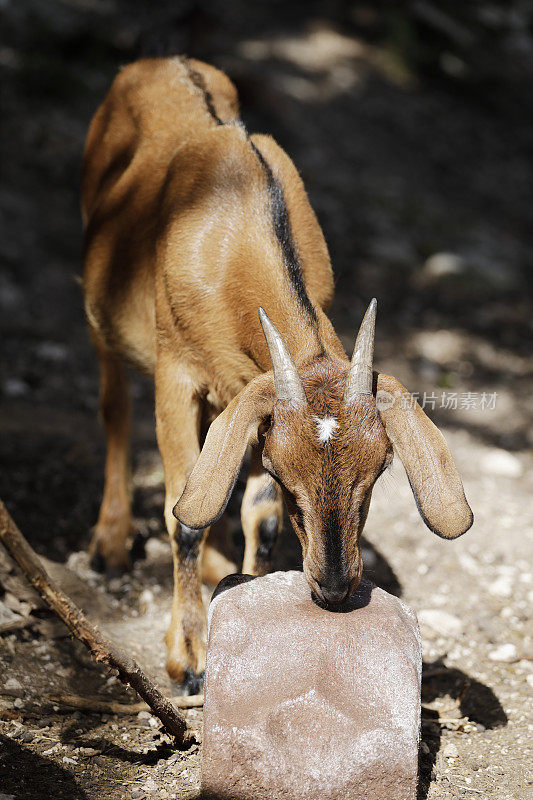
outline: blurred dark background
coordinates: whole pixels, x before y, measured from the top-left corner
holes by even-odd
[[[96,516],[103,475],[103,436],[97,424],[97,367],[86,335],[79,284],[81,241],[79,178],[84,137],[91,118],[120,66],[141,56],[187,53],[225,69],[240,91],[243,119],[250,130],[272,133],[299,167],[329,244],[338,287],[331,318],[348,350],[368,299],[375,294],[380,303],[376,362],[380,369],[393,372],[414,391],[497,393],[496,408],[434,408],[433,418],[451,428],[461,428],[489,447],[520,452],[532,447],[532,239],[533,7],[528,0],[463,2],[414,0],[410,2],[276,1],[215,0],[211,2],[111,0],[1,0],[0,11],[1,46],[0,331],[2,346],[0,385],[0,495],[38,549],[56,558],[85,545]],[[137,511],[147,528],[160,529],[162,496],[153,432],[151,386],[135,378],[137,414],[135,444]]]

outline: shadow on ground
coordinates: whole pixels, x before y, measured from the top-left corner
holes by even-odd
[[[463,717],[467,717],[469,721],[477,724],[479,730],[501,727],[507,724],[507,715],[495,694],[488,686],[472,678],[459,669],[446,667],[440,660],[430,663],[424,662],[422,676],[422,703],[428,704],[442,697],[450,698],[451,704],[448,712],[438,711],[423,707],[421,726],[421,745],[419,753],[419,779],[417,799],[424,800],[427,796],[432,778],[432,773],[441,745],[441,723],[438,717],[445,717],[447,712],[452,719],[457,714],[457,722]]]
[[[84,790],[79,787],[69,771],[60,768],[48,758],[39,756],[26,747],[10,738],[0,734],[0,748],[2,752],[2,757],[0,763],[0,783],[3,795],[23,796],[25,800],[42,800],[46,796],[55,800],[84,800],[87,796]]]

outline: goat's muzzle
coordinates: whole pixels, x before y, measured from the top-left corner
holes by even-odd
[[[329,575],[322,575],[319,579],[314,576],[308,565],[304,562],[304,571],[312,592],[315,596],[319,603],[332,610],[337,610],[346,604],[355,593],[360,583],[362,574],[362,563],[359,564],[355,574],[342,576],[333,574]]]
[[[323,601],[327,607],[334,609],[347,603],[353,595],[357,589],[362,576],[358,574],[351,579],[345,580],[330,580],[317,584],[319,599]]]

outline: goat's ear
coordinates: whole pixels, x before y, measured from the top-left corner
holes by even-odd
[[[387,434],[404,466],[421,516],[428,528],[443,538],[453,539],[466,532],[473,524],[473,514],[466,500],[461,480],[450,451],[442,434],[426,415],[410,394],[394,377],[377,374],[376,399],[379,412]]]
[[[230,497],[248,446],[256,440],[259,425],[272,411],[275,395],[272,373],[256,377],[236,396],[210,426],[201,452],[182,493],[173,510],[174,516],[183,524],[192,529],[201,529],[210,525],[221,516]]]

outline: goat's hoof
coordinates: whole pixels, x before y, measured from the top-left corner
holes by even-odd
[[[105,561],[103,557],[99,551],[95,551],[90,560],[90,568],[94,571],[102,573],[105,571]]]
[[[186,696],[199,694],[203,692],[205,672],[196,673],[190,668],[186,668],[183,682],[179,683],[173,682],[172,687],[172,694],[175,696]]]
[[[103,555],[96,549],[90,560],[90,568],[96,572],[103,573],[108,580],[122,576],[126,572],[130,569],[130,565],[129,560],[125,560],[123,563],[119,562],[115,563],[109,563]]]
[[[146,540],[144,536],[140,533],[136,533],[133,539],[130,551],[130,557],[132,564],[138,561],[146,559]]]

